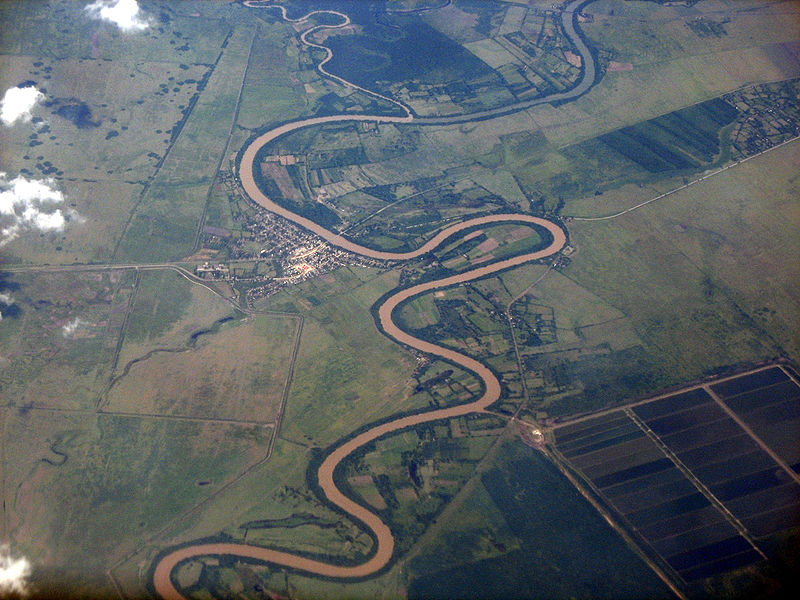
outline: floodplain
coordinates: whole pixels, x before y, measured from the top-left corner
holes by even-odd
[[[133,35],[87,17],[81,2],[0,4],[0,86],[34,82],[46,95],[31,122],[0,128],[0,159],[9,176],[48,178],[65,193],[68,221],[62,232],[25,231],[0,247],[0,483],[4,505],[0,539],[31,558],[35,591],[69,597],[156,597],[155,571],[169,553],[214,543],[232,551],[194,555],[166,576],[185,597],[423,598],[436,596],[645,597],[732,595],[726,577],[758,578],[797,530],[798,389],[793,368],[800,357],[797,180],[799,4],[761,0],[667,2],[602,0],[546,3],[412,0],[366,2],[275,0],[268,2],[140,2],[149,28]],[[390,314],[403,334],[463,355],[497,380],[501,394],[486,411],[417,425],[374,440],[343,460],[330,476],[349,499],[386,522],[395,546],[384,569],[357,580],[337,579],[245,557],[235,549],[274,550],[334,567],[363,564],[376,553],[375,535],[327,501],[316,468],[352,437],[404,417],[471,405],[484,392],[474,371],[386,336],[378,314],[384,300],[414,285],[463,274],[549,246],[548,230],[512,221],[467,228],[414,260],[381,260],[348,252],[260,206],[242,188],[241,157],[253,140],[274,128],[316,116],[332,119],[276,139],[258,155],[253,174],[267,197],[351,243],[398,254],[417,249],[446,227],[470,218],[504,214],[540,217],[566,233],[563,252],[411,298]],[[571,91],[589,68],[596,74],[577,97],[548,103],[546,97]],[[320,7],[348,14],[317,13],[304,22],[288,22]],[[697,391],[674,391],[689,381],[703,381]],[[791,580],[785,576],[764,579],[767,587]]]

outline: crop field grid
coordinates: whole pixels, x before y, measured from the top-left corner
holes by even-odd
[[[760,545],[769,537],[800,525],[800,388],[796,374],[783,366],[769,366],[753,371],[561,425],[554,429],[556,449],[621,516],[623,520],[686,582],[700,580],[760,561],[766,557]]]

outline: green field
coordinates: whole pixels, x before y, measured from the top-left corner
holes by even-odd
[[[243,469],[264,457],[271,431],[261,427],[82,414],[68,415],[8,408],[3,410],[4,487],[8,533],[14,537],[17,546],[33,563],[47,566],[36,571],[32,584],[47,594],[57,589],[60,597],[84,597],[88,594],[106,595],[112,592],[106,570],[187,509],[213,493]]]
[[[480,483],[440,525],[442,531],[438,538],[417,550],[409,565],[408,598],[496,597],[501,598],[642,598],[670,597],[670,592],[545,457],[516,440],[506,443],[492,465],[480,478]]]
[[[129,271],[110,271],[99,273],[33,273],[5,274],[1,279],[4,293],[15,301],[4,311],[0,327],[0,388],[5,406],[86,409],[95,406],[112,374],[117,345],[121,338],[125,315],[129,308],[135,288],[134,272]]]
[[[757,158],[649,206],[610,221],[576,221],[571,228],[574,243],[580,250],[580,260],[574,260],[565,274],[630,317],[634,330],[673,382],[687,380],[723,367],[783,355],[797,359],[800,351],[796,329],[789,324],[798,318],[797,269],[792,258],[798,250],[795,232],[798,222],[796,182],[786,169],[798,159],[798,146],[793,143]]]
[[[424,118],[470,113],[569,90],[579,79],[583,62],[561,28],[563,2],[402,0],[359,2],[283,1],[293,18],[323,7],[347,12],[350,25],[317,30],[308,40],[334,49],[328,71],[404,103],[416,117],[410,123],[328,122],[280,137],[258,153],[254,175],[269,198],[368,247],[403,252],[417,248],[446,226],[480,215],[510,212],[547,217],[566,229],[568,245],[557,256],[414,297],[392,315],[403,331],[483,361],[501,381],[501,398],[488,411],[399,431],[356,450],[335,471],[337,486],[389,523],[397,548],[386,569],[357,582],[331,580],[231,556],[201,556],[177,566],[173,578],[188,597],[289,598],[661,598],[670,594],[659,578],[547,456],[553,424],[769,359],[800,361],[800,197],[797,93],[800,3],[774,0],[591,1],[571,15],[596,60],[597,79],[580,98],[442,126]],[[0,2],[0,90],[29,83],[44,93],[30,120],[0,125],[0,232],[15,219],[29,221],[15,238],[0,241],[0,539],[33,563],[31,597],[153,597],[153,569],[164,552],[205,540],[253,544],[341,564],[366,560],[375,542],[365,528],[324,500],[315,469],[347,437],[394,417],[473,402],[484,390],[474,373],[393,342],[375,324],[379,303],[394,291],[541,249],[551,241],[545,230],[515,222],[465,229],[428,254],[410,261],[381,261],[340,251],[260,208],[243,193],[236,158],[249,141],[279,124],[322,115],[404,115],[400,107],[321,73],[322,51],[304,46],[300,31],[342,18],[318,13],[304,23],[288,23],[276,9],[235,2],[138,2],[149,26],[135,33],[89,17],[84,2]],[[793,537],[773,562],[685,590],[693,600],[789,582]],[[8,183],[18,176],[45,182],[63,193],[64,230],[40,231]]]

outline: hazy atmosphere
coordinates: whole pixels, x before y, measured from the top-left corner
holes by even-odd
[[[483,599],[779,599],[800,588],[800,141],[800,0],[6,0],[0,11],[0,599]]]

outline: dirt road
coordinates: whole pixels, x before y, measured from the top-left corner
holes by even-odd
[[[188,546],[172,552],[161,559],[154,573],[154,586],[159,595],[170,600],[183,598],[172,582],[171,575],[176,566],[186,559],[208,555],[230,555],[260,560],[335,578],[354,578],[367,576],[383,568],[391,559],[394,548],[394,539],[390,529],[376,514],[344,495],[334,483],[334,471],[343,460],[357,449],[382,436],[420,424],[480,412],[500,398],[501,386],[493,372],[481,362],[455,351],[417,338],[400,329],[393,320],[394,309],[402,302],[425,292],[474,280],[511,267],[556,254],[566,243],[565,231],[552,222],[528,215],[507,214],[476,218],[445,229],[420,249],[405,254],[383,253],[372,250],[370,256],[390,254],[394,259],[411,258],[433,249],[458,230],[490,222],[517,221],[532,223],[548,228],[553,237],[551,244],[539,251],[515,257],[443,279],[427,282],[399,291],[384,301],[378,310],[380,324],[386,334],[400,343],[453,362],[474,373],[484,383],[484,394],[472,403],[406,416],[374,427],[338,446],[322,463],[317,473],[319,485],[328,499],[348,514],[363,522],[373,533],[377,541],[376,552],[369,561],[353,566],[339,566],[261,547],[226,543]],[[314,232],[318,229],[329,234],[330,243],[354,251],[363,247],[334,235],[314,223]]]
[[[552,242],[542,250],[504,260],[449,277],[416,285],[399,291],[385,300],[378,310],[379,322],[384,333],[396,341],[422,352],[448,360],[475,374],[483,383],[484,391],[480,398],[471,403],[402,417],[376,426],[340,444],[328,455],[320,466],[317,475],[320,488],[329,500],[347,514],[364,523],[377,539],[374,555],[366,562],[351,566],[340,566],[280,551],[245,544],[223,543],[209,543],[186,546],[163,556],[157,564],[153,578],[154,589],[163,599],[184,599],[172,581],[172,575],[179,564],[188,559],[211,555],[226,555],[263,561],[324,576],[346,579],[365,577],[378,571],[390,562],[394,549],[394,538],[390,529],[376,514],[344,495],[335,485],[334,474],[336,467],[357,449],[382,436],[420,424],[483,411],[500,398],[501,390],[500,382],[488,366],[458,352],[414,337],[399,328],[393,320],[393,312],[403,302],[425,292],[475,280],[527,262],[553,256],[565,246],[566,236],[562,228],[549,220],[525,214],[497,214],[474,218],[445,228],[418,249],[402,253],[381,251],[365,247],[275,203],[260,190],[254,178],[255,160],[259,150],[279,137],[300,129],[327,123],[370,121],[382,123],[424,123],[425,119],[415,119],[411,116],[332,115],[307,119],[279,126],[254,139],[244,151],[240,162],[239,175],[244,191],[260,206],[295,223],[319,236],[332,245],[363,256],[387,260],[409,260],[423,255],[438,247],[455,233],[471,227],[503,222],[523,222],[546,228],[552,236]],[[591,56],[572,26],[572,13],[563,16],[565,29],[574,39],[587,67],[576,95],[592,82],[595,73]],[[577,0],[568,7],[569,11],[577,9],[586,0]],[[480,114],[476,118],[492,116]]]

